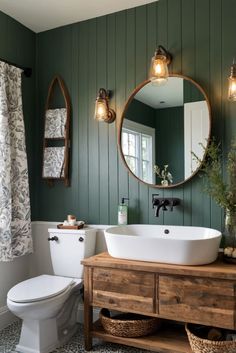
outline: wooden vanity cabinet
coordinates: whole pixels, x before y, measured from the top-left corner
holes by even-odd
[[[158,314],[162,317],[170,319],[206,325],[222,327],[230,329],[234,329],[235,300],[234,291],[235,283],[228,280],[219,280],[197,277],[175,277],[177,276],[159,275],[159,310]]]
[[[85,349],[89,351],[92,347],[92,338],[97,337],[103,340],[155,351],[162,353],[190,353],[191,351],[183,325],[176,325],[176,321],[183,323],[187,322],[232,329],[236,329],[235,317],[236,307],[235,295],[236,275],[236,268],[232,265],[223,263],[220,259],[213,264],[202,266],[181,266],[129,260],[116,259],[111,257],[105,252],[82,261],[84,268],[84,287],[85,291],[84,308]],[[105,308],[127,312],[132,312],[164,319],[163,329],[159,330],[153,335],[137,338],[125,338],[113,336],[106,333],[98,322],[93,324],[92,307]],[[169,320],[173,320],[172,326]]]
[[[99,268],[94,268],[92,276],[92,302],[93,306],[104,307],[108,307],[112,309],[123,311],[130,311],[142,314],[155,314],[155,276],[153,273],[141,272],[126,270]]]

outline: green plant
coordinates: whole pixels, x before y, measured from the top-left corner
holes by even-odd
[[[221,147],[220,143],[216,143],[215,139],[212,139],[208,147],[202,146],[205,152],[205,158],[202,164],[200,169],[205,177],[204,180],[204,185],[203,190],[207,193],[215,200],[218,205],[232,213],[236,211],[236,141],[232,141],[227,157],[226,168],[227,174],[224,179],[223,171],[222,154]],[[194,158],[201,164],[201,161],[196,154],[193,153]]]
[[[163,169],[161,170],[159,166],[158,165],[154,165],[154,171],[161,180],[161,184],[164,184],[166,182],[168,184],[173,182],[173,178],[171,173],[168,170],[168,165],[164,165]]]

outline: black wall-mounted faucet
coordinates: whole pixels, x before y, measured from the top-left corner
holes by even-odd
[[[167,211],[168,210],[166,206],[170,206],[170,211],[173,211],[173,207],[179,205],[180,205],[180,199],[178,198],[160,198],[156,196],[160,196],[157,194],[153,194],[152,197],[152,205],[154,209],[155,207],[155,216],[158,217],[159,217],[159,212],[162,207],[163,211]]]

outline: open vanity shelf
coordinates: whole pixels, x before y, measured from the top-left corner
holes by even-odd
[[[220,259],[213,264],[202,266],[182,266],[111,258],[106,252],[82,261],[84,269],[85,303],[84,301],[85,349],[89,351],[92,347],[92,338],[96,337],[102,340],[154,351],[162,353],[190,353],[191,349],[184,328],[184,323],[188,322],[236,330],[236,297],[235,293],[236,285],[236,272],[235,265],[224,264]],[[103,329],[99,321],[93,324],[93,307],[106,308],[126,312],[132,312],[149,316],[160,317],[164,323],[156,333],[148,336],[137,338],[126,338],[109,335]],[[176,321],[183,323],[177,326]]]
[[[100,339],[106,341],[114,343],[122,344],[138,348],[154,351],[161,353],[171,352],[172,353],[192,353],[187,337],[185,333],[183,325],[173,325],[169,322],[165,325],[164,323],[162,326],[155,334],[137,338],[129,338],[114,336],[109,334],[105,332],[99,321],[93,325],[92,336]]]

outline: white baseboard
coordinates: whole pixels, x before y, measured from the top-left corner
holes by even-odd
[[[83,324],[84,322],[84,308],[83,304],[80,304],[78,310],[77,316],[77,320],[78,322]],[[93,321],[94,321],[98,320],[99,316],[99,311],[101,310],[97,308],[93,308]]]
[[[5,307],[0,307],[0,330],[12,323],[12,322],[16,320],[16,318],[9,310],[7,306],[3,306]]]

